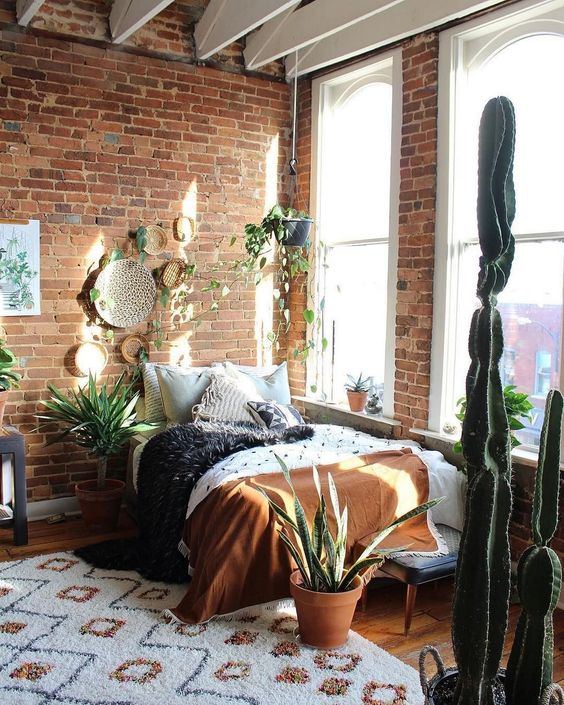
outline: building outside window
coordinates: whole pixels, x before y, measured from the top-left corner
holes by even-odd
[[[399,128],[401,124],[401,63],[396,53],[384,58],[314,80],[314,163],[312,187],[312,206],[317,225],[317,295],[323,307],[322,337],[327,341],[324,353],[315,357],[308,373],[309,381],[329,400],[344,404],[346,398],[344,386],[348,373],[357,377],[360,373],[372,379],[373,388],[383,396],[387,415],[393,415],[393,368],[395,352],[395,292],[398,208]]]
[[[555,90],[564,60],[564,2],[523,3],[518,10],[510,8],[441,35],[439,189],[437,229],[437,270],[432,362],[431,430],[440,431],[444,423],[453,419],[456,400],[464,394],[464,382],[469,362],[467,339],[471,315],[478,303],[475,296],[479,253],[476,219],[478,130],[481,113],[488,99],[502,94],[510,98],[515,106],[517,130],[514,172],[517,212],[513,230],[516,240],[515,258],[509,284],[499,297],[506,349],[501,365],[501,379],[530,394],[534,405],[533,420],[519,435],[521,442],[537,447],[544,413],[544,403],[549,387],[560,387],[561,368],[564,231],[564,205],[561,166],[564,161],[564,134],[561,117],[564,113],[564,92]]]

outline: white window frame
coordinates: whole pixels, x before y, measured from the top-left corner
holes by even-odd
[[[312,142],[310,196],[310,212],[316,223],[315,269],[316,275],[316,285],[310,297],[315,296],[320,302],[324,286],[319,243],[323,238],[323,219],[321,211],[322,129],[321,125],[329,88],[342,83],[350,84],[345,93],[356,89],[384,70],[391,71],[393,95],[392,100],[392,138],[390,176],[390,213],[388,249],[387,313],[386,320],[386,346],[384,384],[385,389],[383,415],[393,419],[394,409],[395,357],[396,290],[398,247],[400,170],[402,111],[402,56],[400,48],[355,65],[315,78],[312,82]],[[318,341],[316,354],[308,356],[307,367],[307,396],[317,396],[310,391],[313,385],[321,390],[321,377],[323,368],[321,346]],[[372,244],[382,242],[380,238],[345,243],[350,246]],[[309,330],[308,337],[316,332]]]
[[[429,430],[442,435],[444,422],[451,421],[455,411],[452,407],[455,390],[456,317],[459,308],[458,301],[459,251],[470,241],[460,242],[455,236],[453,221],[456,130],[457,83],[466,66],[479,62],[519,39],[539,33],[564,35],[564,22],[544,17],[547,13],[564,8],[564,0],[527,0],[441,33],[439,51],[438,169],[437,176],[437,206],[436,210],[434,300],[429,411]],[[545,239],[564,239],[564,233],[534,234],[514,233],[517,242]],[[564,365],[560,366],[560,388],[564,389]]]

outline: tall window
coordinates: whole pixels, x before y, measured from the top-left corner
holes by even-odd
[[[564,179],[561,166],[564,161],[564,131],[562,127],[564,93],[554,90],[564,61],[564,2],[551,3],[552,12],[542,15],[532,2],[522,10],[502,13],[484,25],[475,23],[460,33],[448,32],[442,39],[442,48],[452,48],[450,86],[444,78],[440,89],[453,99],[447,121],[445,117],[447,96],[442,96],[442,190],[436,239],[448,266],[439,269],[436,291],[443,300],[443,313],[435,320],[431,418],[436,430],[453,417],[455,400],[464,394],[464,381],[469,362],[467,340],[470,319],[477,302],[475,295],[479,252],[476,221],[478,129],[481,111],[489,98],[504,94],[515,104],[517,130],[514,171],[517,211],[513,229],[516,240],[516,253],[509,284],[499,297],[506,351],[501,363],[501,379],[530,394],[535,411],[519,439],[528,445],[537,446],[545,399],[550,387],[560,387],[560,353],[562,342],[564,231]]]
[[[316,369],[311,372],[318,388],[329,399],[338,403],[346,399],[344,385],[348,374],[370,377],[374,388],[384,399],[386,412],[391,415],[393,378],[389,374],[390,362],[394,357],[393,314],[395,310],[395,298],[388,285],[395,282],[397,215],[397,165],[399,161],[396,131],[393,124],[398,96],[394,86],[394,59],[390,57],[381,61],[319,79],[314,84],[316,103],[314,132],[317,136],[316,169],[314,173],[314,206],[319,244],[317,252],[318,295],[323,304],[322,336],[326,341],[324,354],[318,357]]]

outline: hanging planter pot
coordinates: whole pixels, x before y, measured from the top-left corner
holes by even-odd
[[[313,224],[313,219],[309,218],[290,218],[280,221],[284,229],[284,235],[280,243],[286,247],[304,247],[308,241],[311,228]]]

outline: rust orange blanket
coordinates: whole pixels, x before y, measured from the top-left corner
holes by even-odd
[[[187,520],[183,539],[189,548],[193,577],[185,597],[172,613],[184,623],[197,623],[205,621],[217,614],[226,614],[241,608],[289,596],[288,579],[294,566],[277,533],[280,524],[257,487],[265,489],[271,498],[291,512],[292,495],[281,472],[256,476],[229,482],[216,489],[201,503]],[[351,458],[332,465],[318,466],[323,493],[328,497],[327,473],[331,472],[338,491],[341,507],[347,502],[349,513],[347,554],[349,558],[376,533],[395,519],[428,499],[429,485],[427,468],[420,458],[407,449],[396,449]],[[410,545],[410,551],[437,551],[437,542],[429,529],[426,515],[411,520],[394,531],[381,545],[387,547]],[[318,501],[310,467],[291,471],[292,480],[308,517],[313,517]],[[331,530],[334,530],[334,516],[330,513]]]

